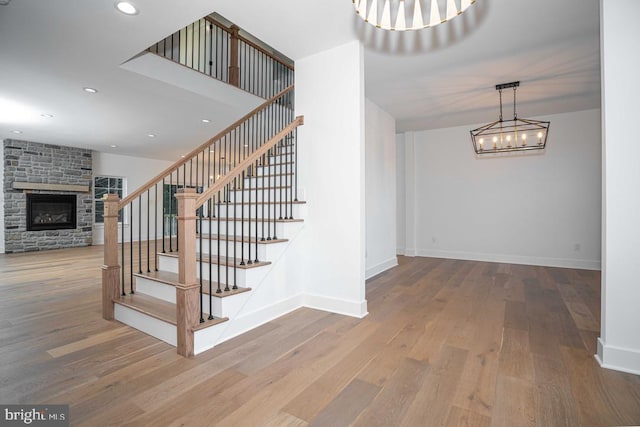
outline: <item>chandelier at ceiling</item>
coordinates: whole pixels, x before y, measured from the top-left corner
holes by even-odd
[[[530,119],[524,119],[518,118],[516,110],[516,91],[520,84],[520,81],[495,85],[499,92],[500,104],[500,111],[499,120],[470,131],[474,150],[476,154],[492,154],[505,152],[541,150],[546,147],[547,138],[550,122]],[[513,88],[513,120],[503,120],[502,99],[502,91],[509,88]]]
[[[378,28],[394,31],[418,30],[435,26],[452,19],[461,14],[477,0],[379,0],[370,0],[352,0],[357,14],[366,22]],[[443,16],[439,10],[445,10],[444,4],[446,1],[446,12]],[[429,11],[428,19],[423,15],[423,11]],[[414,12],[407,17],[407,10]],[[442,3],[443,8],[438,2]]]

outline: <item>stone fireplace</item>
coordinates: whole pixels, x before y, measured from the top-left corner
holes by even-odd
[[[13,140],[4,140],[4,183],[3,187],[5,202],[5,253],[34,251],[92,245],[93,206],[92,187],[92,152],[85,149]]]

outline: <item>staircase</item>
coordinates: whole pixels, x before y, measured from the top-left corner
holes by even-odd
[[[298,200],[297,159],[298,152],[297,127],[303,124],[303,117],[294,117],[293,66],[251,40],[236,26],[227,27],[208,16],[153,45],[148,51],[222,81],[236,88],[267,99],[259,106],[178,161],[121,201],[115,193],[104,197],[105,242],[102,281],[103,318],[122,322],[175,346],[179,354],[191,356],[211,348],[219,343],[293,310],[292,296],[273,269],[286,255],[286,249],[303,226],[304,201]]]
[[[124,323],[177,347],[179,353],[186,356],[198,354],[221,342],[286,313],[286,307],[278,307],[278,282],[270,273],[274,264],[279,262],[290,242],[302,227],[305,202],[297,199],[297,127],[303,123],[302,117],[293,118],[292,87],[278,94],[173,165],[122,201],[115,194],[105,195],[105,260],[103,268],[103,317]],[[118,217],[129,219],[129,235],[122,226],[118,237]]]

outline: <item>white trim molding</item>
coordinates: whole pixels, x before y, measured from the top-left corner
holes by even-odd
[[[636,349],[630,349],[606,345],[601,338],[598,338],[597,353],[595,357],[601,367],[614,370],[637,375],[640,375],[640,350]]]
[[[597,260],[566,259],[558,258],[551,258],[503,254],[484,253],[480,253],[457,251],[431,250],[419,249],[416,256],[439,258],[488,262],[493,262],[513,264],[529,265],[590,270],[601,270],[601,262]]]
[[[384,272],[398,265],[397,257],[393,257],[374,266],[367,269],[365,273],[365,280]]]
[[[304,294],[303,298],[304,302],[303,305],[308,308],[311,308],[349,316],[359,318],[363,318],[368,314],[367,307],[367,301],[365,300],[358,302],[318,295]]]

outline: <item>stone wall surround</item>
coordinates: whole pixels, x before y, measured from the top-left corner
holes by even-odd
[[[10,253],[34,251],[92,245],[93,203],[92,193],[55,192],[56,194],[77,194],[77,228],[69,230],[26,231],[26,191],[13,189],[14,181],[36,183],[85,185],[92,190],[92,151],[86,149],[14,140],[5,140],[3,148],[4,153],[5,243],[5,252]],[[49,194],[54,192],[34,190],[33,193]]]

